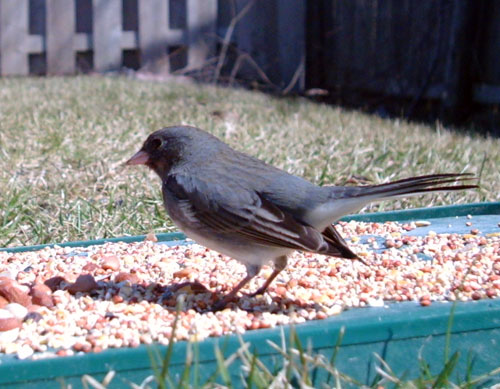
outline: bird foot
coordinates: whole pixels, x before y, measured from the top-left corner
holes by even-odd
[[[213,312],[217,312],[223,310],[227,304],[227,303],[221,300],[220,300],[213,305],[212,310]]]
[[[267,288],[259,288],[258,290],[252,293],[246,293],[245,295],[248,297],[255,297],[259,295],[263,295],[266,292]]]
[[[221,311],[225,309],[227,305],[230,301],[225,298],[222,298],[213,305],[212,309],[214,312]]]
[[[228,294],[213,305],[213,312],[220,311],[226,308],[227,304],[233,302],[236,296],[234,295]],[[244,293],[244,295],[251,298],[255,297],[259,295],[263,295],[266,291],[268,287],[261,287],[256,291],[252,293]]]
[[[236,301],[237,299],[235,294],[229,293],[217,301],[216,301],[212,307],[213,312],[224,310],[227,306],[229,304]]]

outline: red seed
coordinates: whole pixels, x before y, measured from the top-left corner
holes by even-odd
[[[63,282],[67,282],[66,279],[60,276],[56,276],[51,278],[50,278],[45,281],[44,284],[48,286],[51,290],[52,291],[59,289],[61,283]]]
[[[22,324],[20,320],[12,316],[13,317],[10,317],[0,318],[0,332],[7,331],[20,327],[21,325]]]
[[[108,256],[104,256],[102,259],[101,267],[105,270],[110,270],[114,271],[119,270],[120,266],[120,261],[118,257],[114,255],[110,255]]]
[[[388,249],[389,248],[395,247],[395,242],[392,240],[389,239],[385,241],[385,245]]]
[[[54,306],[54,303],[51,295],[52,291],[47,285],[43,284],[35,284],[31,289],[30,293],[32,297],[32,303],[37,305],[44,306],[50,308]]]
[[[287,289],[286,288],[282,286],[279,286],[275,288],[275,290],[276,294],[280,296],[280,297],[284,297],[286,295],[287,291]]]
[[[116,303],[120,303],[124,301],[123,297],[119,295],[114,295],[112,298],[113,303],[118,304]]]
[[[497,295],[496,291],[493,289],[489,289],[486,291],[486,295],[490,298],[495,298]]]
[[[75,282],[67,287],[67,289],[71,294],[75,294],[78,292],[87,293],[97,289],[98,285],[93,276],[89,274],[85,274],[79,276]]]
[[[312,286],[311,282],[308,282],[310,281],[303,279],[301,279],[298,281],[298,285],[305,288],[311,288]]]
[[[117,283],[127,281],[131,284],[136,284],[140,282],[140,280],[138,276],[136,274],[124,272],[119,272],[115,277],[114,281]]]
[[[194,269],[188,267],[178,271],[173,274],[173,277],[178,278],[187,278],[193,273]]]
[[[147,234],[144,240],[145,241],[157,242],[158,240],[158,239],[154,233],[155,232],[151,232]]]
[[[12,303],[17,303],[22,305],[27,306],[31,304],[31,298],[28,293],[24,291],[20,284],[16,281],[12,279],[5,277],[0,277],[0,295],[4,297],[8,301]]]
[[[82,269],[83,271],[91,273],[92,272],[99,268],[99,266],[93,262],[89,262],[85,265],[84,265]]]

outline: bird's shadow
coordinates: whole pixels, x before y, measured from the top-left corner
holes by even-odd
[[[112,273],[101,277],[94,289],[87,291],[69,292],[77,298],[87,296],[100,301],[111,301],[115,303],[136,304],[143,302],[160,305],[166,309],[186,311],[191,310],[200,313],[214,312],[220,310],[215,308],[217,302],[223,299],[230,290],[222,290],[212,291],[198,281],[175,282],[167,285],[153,282],[148,284],[144,283],[116,282],[108,279],[114,277]],[[314,309],[316,304],[274,295],[260,295],[251,297],[241,293],[226,305],[225,309],[234,310],[238,309],[250,312],[286,313],[303,309]],[[69,290],[72,283],[61,277],[54,277],[44,282],[54,291],[58,290]]]

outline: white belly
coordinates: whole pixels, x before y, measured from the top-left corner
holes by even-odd
[[[185,234],[199,244],[235,259],[246,265],[255,265],[259,267],[280,256],[288,254],[295,250],[284,248],[260,245],[258,244],[247,244],[229,240],[211,239],[197,233],[184,229]]]

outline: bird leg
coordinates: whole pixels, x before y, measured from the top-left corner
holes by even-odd
[[[249,295],[250,297],[254,297],[254,296],[263,294],[267,289],[268,287],[281,271],[286,267],[287,263],[287,256],[281,256],[277,258],[276,258],[274,262],[274,269],[272,273],[269,277],[259,289],[255,292]]]
[[[247,265],[247,273],[246,277],[242,280],[225,296],[220,300],[215,303],[214,308],[216,311],[224,309],[227,304],[232,301],[236,294],[253,278],[257,275],[260,270],[260,266],[252,265]]]

